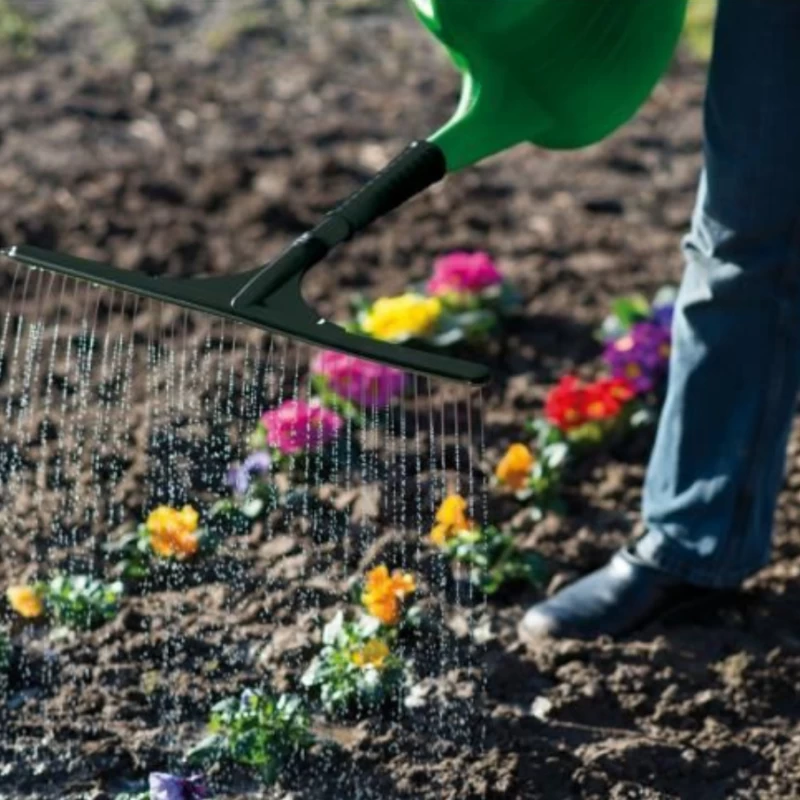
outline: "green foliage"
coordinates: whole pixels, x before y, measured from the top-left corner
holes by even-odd
[[[187,761],[193,765],[203,765],[226,760],[258,770],[261,779],[267,784],[274,783],[285,766],[309,747],[315,741],[309,729],[309,718],[300,698],[293,695],[281,695],[277,697],[257,691],[246,690],[239,698],[229,698],[212,707],[209,725],[210,735],[187,753]]]
[[[47,608],[57,622],[71,628],[88,630],[98,627],[117,615],[124,588],[121,582],[107,584],[86,575],[56,576],[45,587],[45,600]]]
[[[341,397],[331,389],[325,376],[314,374],[311,378],[311,385],[314,392],[324,407],[337,413],[344,418],[352,420],[353,424],[358,427],[365,427],[368,420],[359,405],[352,401]]]
[[[328,714],[335,717],[364,714],[379,707],[390,697],[397,694],[406,683],[409,667],[404,659],[392,652],[390,639],[382,633],[380,620],[364,615],[357,622],[347,621],[340,611],[324,628],[322,649],[302,678],[302,685],[318,694],[323,707]]]
[[[493,526],[457,532],[455,536],[447,541],[443,549],[446,558],[468,570],[470,582],[484,593],[490,595],[495,593],[507,584],[524,583],[539,585],[543,582],[547,574],[543,560],[535,553],[521,551],[517,546],[513,536]]]
[[[600,332],[600,338],[605,341],[619,338],[629,331],[634,324],[648,319],[651,313],[651,307],[649,301],[643,296],[639,294],[618,298],[612,302],[610,315],[605,319]]]
[[[525,486],[516,492],[517,498],[528,506],[533,520],[538,522],[551,512],[560,514],[564,511],[561,493],[564,471],[570,456],[570,445],[560,430],[543,419],[537,418],[526,423],[526,431],[534,437],[533,453],[537,456]]]
[[[137,529],[106,545],[106,550],[113,559],[117,560],[116,572],[122,579],[134,581],[143,579],[149,574],[150,570],[152,552],[150,544],[150,538],[144,525],[139,525]]]
[[[14,7],[9,0],[0,0],[0,47],[4,46],[8,48],[16,55],[22,57],[31,57],[35,51],[35,44],[34,40],[35,26],[29,18]]]

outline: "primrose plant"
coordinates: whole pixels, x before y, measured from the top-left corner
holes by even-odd
[[[392,651],[392,641],[381,633],[382,623],[376,618],[364,614],[358,621],[347,621],[343,612],[339,612],[323,629],[322,649],[301,679],[302,685],[317,694],[326,713],[333,717],[345,717],[370,711],[384,704],[386,700],[401,691],[407,682],[408,665],[404,659]]]
[[[241,528],[236,513],[224,513],[227,509],[213,507],[206,522],[202,524],[200,512],[191,505],[185,505],[180,509],[162,505],[152,510],[144,521],[135,530],[109,545],[108,551],[118,559],[117,571],[125,579],[134,580],[144,578],[153,571],[171,565],[182,564],[213,553],[226,535],[237,532]]]
[[[90,630],[98,627],[115,617],[119,610],[123,592],[123,586],[121,582],[106,583],[85,574],[75,576],[57,576],[48,583],[45,590],[46,605],[55,621],[71,628]]]
[[[406,387],[406,374],[400,370],[352,356],[331,351],[322,351],[313,360],[310,366],[311,385],[323,404],[356,424],[366,424],[364,409],[370,406],[386,406],[404,394]]]
[[[536,585],[542,583],[545,572],[543,563],[538,555],[520,550],[511,534],[506,533],[494,526],[479,526],[467,516],[467,500],[459,495],[449,495],[441,504],[436,515],[436,521],[430,535],[431,542],[442,551],[443,555],[459,569],[465,571],[471,584],[487,595],[493,594],[506,584],[525,583]]]
[[[280,501],[280,492],[272,474],[273,460],[271,453],[267,450],[257,450],[248,456],[241,465],[234,466],[229,470],[227,482],[233,493],[233,500],[223,500],[216,504],[213,511],[214,516],[238,512],[248,519],[255,519],[277,508]]]
[[[498,463],[495,469],[495,479],[498,485],[513,491],[518,499],[528,505],[532,519],[540,521],[549,512],[561,513],[563,509],[561,498],[561,488],[569,447],[557,429],[545,424],[546,430],[533,428],[537,421],[529,429],[537,436],[538,440],[535,446],[530,447],[524,443],[518,442],[511,445]]]
[[[264,783],[271,784],[277,780],[282,770],[304,753],[313,743],[309,717],[299,697],[292,695],[275,696],[261,691],[245,690],[240,697],[223,700],[212,708],[209,726],[210,734],[187,754],[187,760],[192,766],[229,761],[256,770]]]
[[[265,452],[269,454],[273,471],[304,475],[308,473],[316,475],[335,467],[338,463],[341,437],[345,429],[345,419],[339,413],[325,406],[320,398],[314,397],[309,400],[293,399],[285,401],[275,408],[265,410],[250,438],[250,447],[254,453]]]
[[[386,565],[378,565],[367,573],[365,580],[357,588],[363,611],[357,620],[348,620],[343,612],[339,612],[323,629],[321,650],[302,678],[303,685],[318,695],[327,714],[336,717],[355,715],[377,708],[390,698],[402,692],[410,677],[412,664],[398,653],[396,647],[399,631],[404,627],[418,625],[419,610],[408,602],[417,590],[414,575],[398,570],[390,571]]]
[[[9,604],[18,615],[29,620],[36,620],[48,615],[57,623],[73,629],[91,630],[114,618],[118,613],[123,593],[123,586],[121,582],[106,583],[87,575],[76,575],[72,576],[58,575],[49,581],[26,585],[10,586],[6,593]]]

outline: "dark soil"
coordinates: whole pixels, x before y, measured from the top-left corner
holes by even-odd
[[[425,704],[351,724],[317,724],[334,749],[319,747],[274,790],[262,791],[236,774],[219,780],[236,796],[297,798],[771,798],[800,796],[799,686],[800,427],[792,438],[788,476],[776,519],[774,562],[748,583],[740,605],[653,626],[629,641],[554,642],[526,652],[514,631],[524,609],[539,596],[533,589],[471,607],[451,582],[440,592],[441,567],[403,528],[430,476],[408,467],[406,491],[379,465],[413,462],[414,409],[408,415],[409,453],[401,454],[399,411],[392,438],[370,439],[350,496],[339,485],[324,488],[351,515],[350,530],[336,536],[314,515],[289,510],[229,541],[207,567],[153,581],[128,597],[118,618],[94,633],[55,638],[44,627],[13,625],[14,657],[0,729],[0,798],[106,797],[175,760],[201,734],[210,704],[249,685],[292,690],[319,637],[318,619],[343,606],[348,579],[381,560],[410,565],[422,575],[422,598],[434,628],[427,641],[416,642]],[[457,98],[457,79],[399,2],[285,0],[248,4],[250,16],[221,4],[137,3],[36,4],[38,55],[25,62],[4,54],[0,76],[0,245],[29,241],[157,274],[227,274],[263,262],[412,139],[443,123]],[[390,293],[425,275],[434,256],[452,248],[489,249],[525,296],[525,312],[493,354],[499,377],[485,394],[486,468],[519,435],[523,418],[539,411],[545,390],[567,369],[591,372],[598,350],[593,334],[614,296],[633,291],[649,293],[681,276],[680,237],[688,225],[701,159],[702,66],[682,55],[645,110],[615,138],[581,153],[546,153],[524,147],[449,179],[333,256],[309,278],[309,296],[325,314],[342,316],[351,292]],[[230,327],[144,304],[135,309],[118,298],[97,305],[98,342],[133,334],[139,360],[155,342],[231,348],[207,361],[234,371],[236,387],[266,386],[261,392],[242,390],[217,420],[201,405],[221,382],[189,370],[187,422],[165,422],[164,407],[175,397],[167,360],[136,361],[129,413],[105,418],[102,403],[116,388],[91,389],[87,413],[70,398],[71,417],[53,422],[41,405],[12,430],[21,391],[2,374],[0,409],[4,414],[0,467],[6,501],[0,512],[0,588],[63,566],[97,568],[105,535],[137,522],[154,495],[166,500],[177,473],[188,497],[210,497],[219,486],[230,455],[219,443],[238,447],[257,411],[280,391],[280,380],[256,380],[255,349],[265,343],[241,331],[234,347]],[[599,565],[637,530],[638,503],[649,443],[646,437],[582,465],[569,478],[567,516],[524,527],[519,542],[547,557],[554,573],[547,592]],[[82,308],[96,308],[92,293],[57,295],[58,283],[46,307],[46,344],[56,323],[78,337]],[[36,459],[78,439],[92,442],[55,484],[37,489]],[[5,304],[35,312],[35,283],[5,267],[0,277]],[[523,520],[518,506],[499,495],[489,498],[494,521]],[[81,396],[59,360],[54,398]],[[81,508],[111,509],[105,531],[80,519]],[[448,430],[469,411],[463,399],[447,411]],[[99,449],[98,484],[80,474]],[[449,442],[447,467],[455,466],[455,441]],[[475,630],[484,650],[478,674]]]

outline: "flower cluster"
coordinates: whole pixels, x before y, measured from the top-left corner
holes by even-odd
[[[434,296],[445,298],[456,303],[463,303],[476,296],[497,292],[504,283],[502,274],[489,254],[482,252],[474,252],[456,251],[438,258],[434,261],[433,273],[426,285],[428,293]]]
[[[369,405],[385,405],[403,394],[406,381],[404,373],[400,370],[352,356],[331,351],[323,351],[314,358],[310,366],[310,370],[319,392],[327,391],[339,398],[362,406]]]
[[[511,535],[504,533],[495,526],[480,526],[467,517],[468,502],[458,494],[446,496],[436,514],[436,521],[429,538],[457,568],[465,570],[470,583],[486,594],[494,594],[505,585],[521,582],[537,584],[542,581],[544,573],[542,561],[534,554],[521,551]]]
[[[400,627],[415,623],[417,615],[407,602],[417,589],[415,576],[400,570],[390,571],[386,565],[378,565],[367,573],[359,596],[364,612],[357,620],[349,620],[341,611],[323,628],[322,649],[303,676],[303,685],[317,693],[326,712],[333,715],[346,715],[376,707],[404,686],[410,674],[411,665],[395,650]]]
[[[412,338],[426,338],[434,334],[442,314],[442,304],[438,298],[430,298],[410,292],[396,297],[381,297],[364,312],[359,322],[361,330],[374,338],[395,343],[400,343]]]
[[[394,693],[399,692],[408,680],[410,665],[394,649],[393,637],[382,629],[381,621],[375,617],[366,615],[355,621],[348,620],[340,610],[323,629],[321,650],[302,677],[302,685],[317,694],[324,710],[331,716],[344,716],[362,713],[380,706]]]
[[[546,396],[543,416],[527,423],[532,443],[516,442],[509,447],[495,467],[495,478],[498,484],[512,490],[519,499],[529,504],[533,518],[539,521],[547,510],[562,511],[561,490],[565,469],[584,448],[595,448],[653,421],[669,363],[675,292],[671,287],[664,287],[651,303],[639,295],[619,299],[612,304],[612,312],[601,327],[600,338],[604,345],[603,360],[610,374],[586,382],[571,374],[563,375]]]
[[[528,503],[532,518],[537,521],[550,511],[561,511],[561,503],[559,492],[564,471],[569,453],[569,448],[557,429],[547,426],[541,431],[531,430],[533,434],[538,434],[536,444],[530,446],[520,442],[512,443],[501,458],[495,469],[495,477],[497,484],[514,492],[519,499]]]
[[[499,482],[516,491],[522,490],[528,483],[531,477],[533,469],[536,463],[536,459],[531,451],[525,444],[515,443],[510,446],[496,467],[495,474]]]
[[[200,555],[212,552],[218,545],[220,531],[209,524],[201,525],[199,512],[192,504],[177,508],[165,505],[160,505],[153,509],[135,531],[128,533],[109,544],[106,549],[117,561],[117,573],[126,579],[135,580],[145,578],[158,563],[166,565],[182,564],[191,561]]]
[[[434,261],[432,275],[422,286],[413,287],[403,294],[395,297],[382,297],[372,303],[360,300],[356,304],[355,321],[349,326],[351,330],[385,341],[399,343],[414,339],[423,340],[436,346],[447,347],[464,340],[478,341],[497,328],[503,319],[515,311],[520,299],[488,253],[457,251],[439,257]]]
[[[335,439],[342,429],[344,421],[339,414],[324,407],[320,400],[315,398],[308,402],[296,399],[286,401],[276,408],[264,412],[253,440],[256,449],[271,448],[280,456],[294,456],[304,453],[314,452]]]
[[[49,615],[58,623],[70,628],[89,630],[96,628],[117,615],[124,589],[120,582],[106,583],[86,575],[65,576],[59,575],[49,581],[26,585],[17,585],[9,587],[6,592],[6,598],[11,608],[24,619],[34,620]]]
[[[272,474],[275,460],[269,451],[257,450],[246,457],[242,464],[230,467],[227,477],[227,483],[233,493],[233,499],[222,499],[212,508],[212,517],[216,519],[228,518],[233,520],[238,515],[251,520],[277,508],[280,502],[281,494]]]
[[[667,287],[657,294],[652,304],[640,296],[624,297],[613,303],[612,313],[604,322],[601,332],[601,337],[605,344],[603,358],[613,377],[626,379],[638,394],[646,394],[661,387],[667,372],[671,349],[671,338],[675,293],[673,289]]]
[[[545,407],[545,416],[549,422],[568,435],[591,423],[609,425],[618,419],[626,404],[634,398],[636,393],[634,388],[625,378],[603,378],[591,383],[581,382],[576,376],[566,375],[560,381],[547,395]]]
[[[196,554],[200,548],[199,525],[199,514],[192,506],[187,505],[180,509],[162,505],[150,512],[144,524],[144,531],[155,554],[163,558],[186,559]]]
[[[615,377],[628,381],[637,394],[650,392],[657,386],[666,374],[670,354],[671,338],[669,330],[653,322],[641,322],[635,324],[628,333],[607,344],[604,354],[604,360]]]
[[[397,570],[391,573],[385,565],[381,565],[371,570],[367,575],[361,600],[368,613],[385,625],[392,626],[396,625],[400,622],[405,605],[405,601],[416,591],[416,584],[413,575]]]

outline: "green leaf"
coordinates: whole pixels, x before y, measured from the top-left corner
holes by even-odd
[[[227,740],[224,735],[216,734],[210,734],[189,750],[186,755],[185,759],[188,764],[194,766],[202,766],[219,762],[223,757],[227,748]]]
[[[642,295],[638,294],[616,299],[611,305],[612,313],[619,321],[624,328],[628,329],[635,323],[647,318],[650,314],[650,305],[648,300]]]

